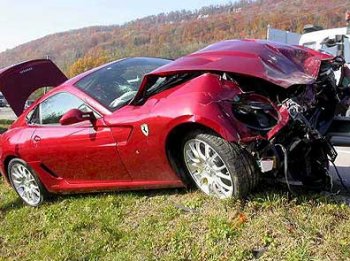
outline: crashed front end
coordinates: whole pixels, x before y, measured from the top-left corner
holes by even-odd
[[[239,140],[240,145],[250,152],[255,159],[262,173],[266,173],[266,177],[273,178],[290,186],[302,185],[312,189],[320,190],[331,189],[332,183],[328,172],[329,160],[333,162],[338,155],[325,135],[339,106],[339,101],[335,95],[330,93],[322,95],[320,83],[303,86],[297,86],[292,94],[282,98],[269,94],[262,95],[256,93],[242,92],[241,96],[232,101],[232,109],[235,119],[248,128],[250,132]]]
[[[295,85],[286,89],[260,79],[227,73],[219,75],[226,81],[231,81],[240,91],[237,95],[229,99],[220,101],[227,111],[229,105],[232,119],[235,123],[239,138],[238,143],[254,157],[260,170],[265,176],[286,184],[292,190],[292,186],[303,186],[315,190],[331,190],[332,182],[329,172],[329,161],[334,162],[337,156],[337,152],[329,141],[326,135],[336,115],[345,114],[348,102],[348,88],[341,89],[337,86],[333,71],[339,69],[342,63],[335,59],[322,60],[316,80],[312,83]]]
[[[338,57],[334,57],[302,47],[285,45],[259,40],[234,40],[217,43],[158,69],[145,77],[139,93],[136,97],[136,101],[153,77],[172,77],[176,75],[194,75],[190,79],[200,74],[207,73],[218,75],[223,82],[231,82],[236,94],[234,97],[223,97],[218,101],[227,115],[230,115],[233,124],[239,136],[237,142],[253,156],[262,173],[269,177],[287,184],[289,188],[293,185],[301,185],[314,189],[331,189],[332,182],[328,172],[329,160],[333,162],[338,155],[327,138],[326,134],[333,121],[335,115],[343,113],[348,100],[348,88],[338,86],[334,74],[336,70],[343,70],[344,61]]]

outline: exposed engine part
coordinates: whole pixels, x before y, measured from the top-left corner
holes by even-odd
[[[277,144],[274,146],[279,147],[280,147],[283,153],[283,157],[284,161],[283,162],[283,166],[285,181],[287,185],[289,191],[293,194],[294,194],[294,193],[291,188],[289,183],[288,174],[288,154],[286,148],[281,144]]]
[[[328,171],[330,161],[334,164],[337,153],[325,136],[337,112],[337,108],[340,103],[349,92],[344,91],[347,87],[337,85],[334,75],[334,70],[342,69],[343,59],[337,57],[332,60],[324,61],[320,68],[318,78],[314,84],[296,86],[287,93],[283,90],[271,88],[269,93],[265,92],[266,88],[253,88],[249,88],[248,84],[258,84],[251,79],[239,78],[235,80],[242,86],[243,94],[236,100],[232,102],[232,109],[234,117],[243,123],[256,135],[256,139],[250,139],[250,143],[245,146],[256,158],[261,171],[281,182],[286,183],[290,192],[294,193],[291,187],[303,185],[314,190],[332,190],[333,183]],[[276,131],[274,129],[281,119],[281,112],[284,107],[288,111],[289,119],[282,128]]]
[[[262,159],[258,161],[258,164],[262,173],[264,173],[269,172],[273,170],[275,166],[275,160],[273,159]]]
[[[294,119],[296,119],[298,116],[304,112],[304,109],[299,104],[295,102],[291,99],[288,99],[284,101],[283,104],[285,106],[288,108],[289,115]]]

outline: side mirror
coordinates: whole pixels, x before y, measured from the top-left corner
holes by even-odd
[[[323,45],[324,45],[329,48],[333,47],[337,45],[337,43],[335,38],[331,38],[327,37],[320,43]]]
[[[82,112],[81,110],[77,109],[71,109],[63,115],[59,121],[61,125],[69,125],[81,122],[87,120],[89,120],[93,124],[96,119],[94,115],[93,112]]]

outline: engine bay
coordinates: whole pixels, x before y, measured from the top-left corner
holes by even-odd
[[[251,130],[255,137],[241,140],[241,145],[250,152],[258,164],[262,173],[266,176],[287,184],[289,189],[293,186],[301,186],[317,190],[331,190],[332,182],[329,172],[329,162],[333,163],[337,157],[337,153],[327,136],[335,116],[345,115],[348,107],[348,86],[344,86],[348,79],[344,79],[338,86],[333,72],[343,69],[344,61],[338,57],[331,60],[322,62],[317,79],[314,84],[293,86],[287,90],[260,80],[230,76],[225,78],[233,80],[239,85],[243,92],[240,98],[232,102],[234,118],[243,123]],[[284,116],[284,124],[279,124],[280,128],[275,128]],[[266,84],[271,85],[267,89]]]

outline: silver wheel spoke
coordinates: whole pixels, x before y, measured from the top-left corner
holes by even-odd
[[[213,184],[214,189],[213,189],[215,194],[219,197],[223,197],[221,196],[225,194],[225,190],[224,192],[221,187],[216,185],[217,184]]]
[[[219,186],[228,190],[231,190],[231,186],[228,185],[223,182],[222,181],[219,177],[216,181],[217,181],[218,186]]]
[[[216,171],[220,171],[226,169],[226,167],[227,166],[223,165],[219,167],[215,165],[214,164],[213,169]]]
[[[22,165],[18,165],[18,168],[22,175],[26,176],[26,174],[25,170]]]
[[[195,145],[196,143],[196,149],[198,154],[201,159],[205,160],[206,158],[204,154],[202,152],[200,147],[201,143],[200,141],[196,141]]]
[[[205,158],[209,158],[210,156],[209,157],[210,151],[210,147],[205,144]]]
[[[20,195],[23,199],[25,196],[25,190],[23,188],[23,190],[19,192]]]
[[[15,172],[10,175],[14,176],[17,180],[22,178],[22,175],[16,172]]]
[[[36,183],[34,178],[31,176],[29,176],[27,180],[27,182],[35,184]]]
[[[32,192],[37,191],[40,195],[40,190],[38,186],[34,185],[33,186],[32,184],[31,189]]]
[[[17,179],[13,179],[13,182],[17,184],[21,184],[22,182],[22,181]]]
[[[191,152],[192,150],[192,152],[194,156],[194,157],[198,159],[200,157],[197,150],[194,145],[195,144],[190,144],[189,146]]]
[[[209,162],[212,164],[214,164],[214,160],[218,157],[220,156],[215,152],[214,153],[210,158],[209,156]]]
[[[191,161],[195,163],[199,163],[201,161],[194,155],[190,155],[194,152],[193,151],[187,150],[186,153],[188,157],[190,160]]]
[[[16,165],[12,168],[14,168],[14,172],[15,172],[20,175],[22,176],[22,173],[18,165]]]
[[[40,193],[38,189],[34,189],[33,192],[37,197],[40,197]]]
[[[24,174],[27,179],[33,178],[32,177],[31,173],[27,170],[24,170]]]
[[[218,176],[219,180],[220,178],[231,181],[231,179],[230,175],[226,175],[220,172],[218,172],[217,171],[216,176]]]
[[[23,197],[28,200],[28,191],[26,190],[24,190],[24,194]]]
[[[31,190],[28,190],[27,195],[28,199],[31,200],[32,200],[32,194]]]

